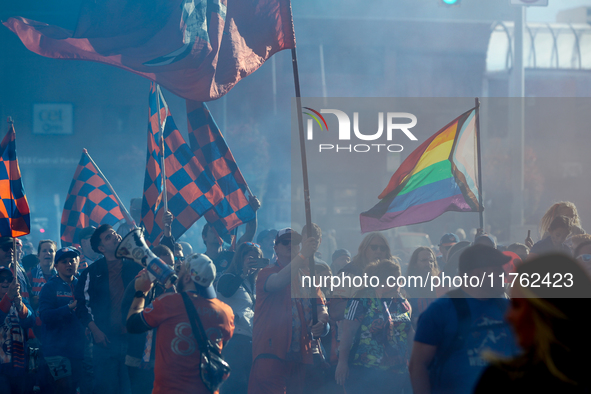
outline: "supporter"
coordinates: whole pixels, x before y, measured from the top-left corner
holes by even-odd
[[[228,269],[219,278],[217,285],[218,298],[232,308],[235,318],[235,329],[233,337],[223,351],[224,358],[231,365],[232,373],[221,389],[221,393],[247,393],[248,381],[252,364],[252,330],[256,295],[255,290],[255,284],[257,276],[262,267],[261,262],[262,252],[259,245],[247,241],[239,246]]]
[[[79,239],[81,252],[80,259],[80,263],[78,267],[78,270],[80,274],[89,266],[99,259],[101,256],[101,254],[95,252],[92,248],[90,241],[92,235],[97,228],[93,226],[88,226],[90,227],[86,227],[79,232]]]
[[[339,360],[335,376],[337,383],[343,385],[347,394],[382,393],[402,393],[408,378],[408,359],[411,328],[411,306],[400,294],[398,286],[379,286],[360,290],[357,295],[358,298],[349,300],[344,319],[340,324],[341,338],[339,353]],[[365,271],[368,277],[377,276],[383,284],[389,278],[398,278],[401,274],[400,266],[396,260],[381,260],[369,265]]]
[[[318,247],[318,240],[312,237],[306,239],[300,252],[301,235],[287,227],[277,233],[275,243],[276,263],[260,271],[256,284],[256,303],[253,328],[253,364],[250,376],[248,392],[252,394],[259,393],[282,393],[286,391],[297,393],[302,392],[305,378],[305,364],[313,364],[312,337],[318,338],[328,333],[328,315],[321,299],[319,289],[316,289],[318,320],[316,324],[312,326],[312,303],[310,298],[301,298],[303,291],[308,292],[309,288],[302,289],[301,274],[307,271],[309,263]]]
[[[41,240],[38,245],[38,253],[39,263],[36,267],[32,269],[31,274],[32,291],[31,294],[31,305],[35,311],[39,303],[39,295],[42,288],[45,283],[57,274],[57,272],[54,267],[54,260],[56,249],[56,243],[53,241],[48,239],[46,240]]]
[[[476,236],[472,245],[475,245],[479,244],[487,246],[493,248],[497,249],[497,244],[495,239],[491,235],[484,233],[483,233],[476,235]]]
[[[232,251],[223,249],[223,242],[219,236],[209,223],[206,223],[202,232],[202,238],[206,248],[205,254],[215,263],[217,275],[220,276],[227,269],[233,257],[234,252]],[[255,218],[252,220],[246,223],[245,232],[235,244],[239,245],[245,242],[252,242],[255,234],[257,225],[256,212],[260,207],[260,202],[256,197],[252,196],[248,200],[255,213]]]
[[[591,381],[586,360],[591,352],[591,343],[588,332],[588,323],[586,314],[581,312],[581,307],[587,304],[591,295],[591,280],[585,271],[573,260],[565,255],[549,254],[528,261],[520,266],[517,271],[520,277],[537,275],[541,278],[550,277],[555,278],[559,274],[564,278],[573,277],[572,285],[559,287],[551,286],[523,287],[519,280],[511,289],[511,303],[506,317],[512,327],[522,352],[513,358],[496,360],[485,370],[476,388],[475,393],[503,392],[508,394],[529,392],[576,393],[583,393],[591,391]]]
[[[571,220],[571,225],[582,227],[576,206],[572,202],[562,201],[552,205],[542,217],[539,228],[539,233],[542,240],[548,237],[549,228],[553,220],[558,216],[565,216]],[[534,244],[532,237],[528,237],[525,242],[526,246],[532,248]]]
[[[370,233],[364,237],[358,248],[358,252],[353,258],[351,262],[344,267],[341,271],[344,275],[349,277],[362,276],[366,267],[373,262],[384,259],[392,260],[392,257],[389,245],[385,237],[380,233]],[[342,320],[348,299],[353,298],[355,294],[359,289],[354,286],[349,286],[346,284],[339,287],[334,290],[330,313],[332,318],[338,321]]]
[[[22,264],[23,268],[27,275],[27,277],[29,276],[33,268],[34,268],[39,264],[39,260],[36,254],[29,254],[25,256],[24,256],[22,260]]]
[[[27,301],[20,293],[20,284],[15,281],[12,271],[4,264],[0,269],[0,393],[6,393],[23,394],[32,392],[32,380],[27,376],[26,369],[28,360],[25,353],[27,337],[26,331],[35,324],[35,316]],[[9,254],[2,250],[0,257],[4,254]]]
[[[513,334],[503,318],[509,302],[504,296],[504,287],[500,281],[491,283],[486,281],[480,286],[473,286],[468,281],[459,289],[449,292],[446,297],[435,300],[419,318],[409,367],[414,394],[435,393],[451,393],[464,394],[471,393],[478,378],[486,364],[482,357],[482,353],[486,348],[505,356],[511,356],[516,352]],[[503,271],[502,266],[511,259],[497,250],[483,245],[475,245],[464,250],[460,257],[459,266],[460,275],[481,277],[492,273],[497,278]]]
[[[351,255],[349,251],[345,249],[338,249],[332,254],[332,258],[331,271],[336,274],[337,274],[347,265],[351,262]]]
[[[43,354],[55,383],[56,393],[74,394],[82,380],[85,339],[84,328],[75,315],[75,310],[77,303],[74,297],[74,289],[78,280],[76,276],[80,253],[76,249],[66,247],[57,251],[55,255],[55,267],[57,271],[57,275],[51,278],[42,288],[39,298],[39,314],[45,328],[45,339],[43,345]]]
[[[127,318],[127,328],[130,333],[140,333],[157,328],[156,333],[156,347],[154,394],[178,394],[211,393],[201,380],[200,371],[201,354],[199,345],[195,339],[198,335],[193,332],[185,305],[181,294],[167,293],[154,300],[151,307],[144,308],[146,294],[150,291],[152,285],[145,270],[142,272],[135,282],[136,293]],[[222,349],[232,336],[234,329],[234,318],[231,308],[215,298],[215,292],[212,285],[216,272],[212,261],[204,254],[192,254],[184,261],[177,283],[177,290],[181,293],[185,292],[196,310],[211,343]]]
[[[460,241],[457,235],[453,233],[445,233],[442,237],[438,246],[440,254],[442,255],[437,258],[437,262],[440,269],[444,269],[447,263],[448,259],[448,253],[451,248]]]
[[[193,249],[191,245],[187,242],[183,241],[177,243],[181,246],[184,255],[188,256],[189,255],[193,254]]]
[[[307,229],[307,225],[304,225],[301,233],[303,237],[313,237],[318,240],[319,248],[322,243],[322,232],[320,227],[316,223],[311,223],[311,228],[309,233]],[[314,261],[317,263],[321,263],[326,264],[326,263],[322,258],[321,254],[316,250],[314,257]]]
[[[180,269],[185,258],[185,255],[182,244],[176,242],[171,232],[171,226],[173,222],[174,217],[170,211],[166,211],[163,215],[163,220],[164,228],[163,235],[160,241],[160,244],[166,246],[169,250],[173,252],[174,256],[174,267],[177,277],[180,272]]]
[[[127,334],[127,351],[125,359],[125,363],[128,371],[132,394],[148,394],[152,392],[154,380],[154,372],[156,341],[156,337],[154,329],[140,334]],[[121,308],[123,321],[126,321],[128,312],[133,301],[136,292],[135,283],[138,279],[134,279],[128,284],[124,294]],[[174,264],[172,251],[166,245],[159,245],[152,249],[153,253],[168,265],[172,267]],[[163,294],[166,290],[160,283],[156,282],[146,296],[145,304],[150,305],[154,299]],[[170,288],[167,292],[174,292],[174,288]]]
[[[91,244],[94,251],[105,256],[88,267],[81,275],[75,289],[75,296],[77,303],[76,313],[82,324],[90,329],[94,340],[93,355],[93,362],[96,390],[101,393],[129,393],[129,382],[127,369],[124,364],[126,352],[125,328],[121,319],[121,305],[125,288],[135,277],[142,267],[132,261],[115,258],[115,252],[121,241],[121,237],[110,225],[104,224],[96,229],[91,238]]]
[[[412,319],[413,327],[416,327],[416,323],[420,315],[437,297],[435,290],[430,287],[429,277],[438,276],[440,272],[435,255],[432,249],[427,247],[419,247],[412,254],[409,262],[407,274],[407,284],[405,290],[410,304],[412,308]],[[410,280],[409,277],[420,277],[423,281]],[[425,287],[424,283],[429,283]]]
[[[23,238],[23,246],[22,248],[24,257],[25,256],[30,255],[34,253],[34,248],[33,243],[29,240],[25,238],[24,240]]]
[[[518,255],[522,262],[526,261],[527,258],[529,254],[530,250],[526,245],[519,243],[512,243],[514,244],[511,244],[507,247],[507,251],[512,252]]]
[[[277,230],[273,229],[267,229],[260,232],[257,237],[257,243],[261,246],[261,250],[263,254],[263,257],[273,260],[275,256],[274,249],[274,243],[277,232]]]
[[[13,262],[14,256],[13,237],[0,237],[0,266],[8,267],[14,271]],[[26,274],[24,269],[21,264],[20,265],[17,260],[16,266],[17,268],[17,277],[19,285],[21,286],[20,290],[20,294],[23,300],[26,305],[30,305],[29,297],[30,285]]]
[[[557,216],[552,221],[552,222],[548,228],[548,236],[532,246],[530,254],[530,258],[534,256],[552,252],[558,252],[570,255],[571,253],[570,249],[563,244],[570,232],[571,221],[572,220],[565,216]]]

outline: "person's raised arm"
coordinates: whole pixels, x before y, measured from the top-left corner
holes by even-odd
[[[249,203],[255,213],[255,217],[251,221],[247,222],[245,228],[245,232],[238,241],[237,245],[240,245],[245,242],[252,242],[257,228],[257,212],[261,205],[260,201],[254,196],[249,196]]]
[[[429,378],[429,371],[428,369],[435,355],[437,348],[436,346],[430,345],[415,341],[413,345],[409,366],[409,369],[413,390],[415,394],[430,394],[431,390]]]
[[[305,267],[310,258],[312,258],[318,247],[319,243],[317,239],[311,237],[304,240],[302,249],[298,255],[288,264],[277,273],[270,275],[265,284],[265,291],[270,292],[275,292],[281,290],[291,283],[292,268],[296,270]]]

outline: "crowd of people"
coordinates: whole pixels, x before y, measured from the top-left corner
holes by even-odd
[[[455,233],[443,234],[437,248],[418,247],[407,262],[401,262],[383,233],[366,234],[354,255],[347,249],[336,249],[327,263],[319,253],[323,232],[316,224],[300,229],[262,230],[254,243],[256,220],[247,224],[247,232],[230,249],[208,224],[203,230],[204,253],[193,253],[193,245],[177,242],[170,232],[171,214],[164,214],[164,235],[152,252],[175,271],[178,278],[172,285],[154,282],[140,264],[116,256],[123,237],[109,225],[81,229],[76,246],[59,248],[53,240],[40,240],[36,253],[28,240],[0,237],[0,393],[131,394],[158,393],[321,393],[325,394],[388,393],[463,393],[498,391],[554,390],[585,393],[591,389],[584,359],[591,345],[587,338],[580,299],[591,298],[591,236],[584,232],[575,206],[570,201],[553,204],[541,221],[539,243],[530,238],[508,245],[498,245],[494,237],[479,231],[473,240],[462,241]],[[476,286],[467,281],[457,285],[423,286],[430,278],[457,277],[489,278]],[[533,286],[518,278],[537,276],[555,285]],[[304,280],[336,275],[343,279],[336,287],[325,282]],[[371,285],[343,280],[364,277],[376,278]],[[555,286],[557,274],[564,286]]]

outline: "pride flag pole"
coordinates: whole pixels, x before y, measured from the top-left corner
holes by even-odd
[[[83,149],[83,153],[85,154],[96,169],[98,174],[103,180],[115,198],[128,225],[133,228],[137,226],[134,220],[130,215],[124,204],[122,202],[112,186],[100,169],[94,161],[90,156],[87,151],[87,149]]]
[[[478,97],[475,98],[476,118],[475,123],[476,127],[477,147],[477,154],[478,158],[477,160],[478,178],[479,200],[480,209],[479,212],[479,221],[480,227],[484,232],[483,203],[482,175],[481,168],[481,151],[480,120],[479,112],[480,106],[480,102]]]
[[[311,214],[310,199],[306,153],[302,112],[301,97],[296,49],[295,47],[291,49],[292,57],[292,63],[293,67],[296,101],[300,145],[303,177],[304,195],[307,234],[302,234],[303,237],[308,237],[311,227]],[[315,324],[318,322],[316,298],[316,294],[312,294],[310,299],[312,308],[312,323]],[[311,278],[315,277],[315,266],[314,255],[309,260],[309,269]]]

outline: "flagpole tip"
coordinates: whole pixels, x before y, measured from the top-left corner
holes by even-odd
[[[88,153],[86,148],[83,148],[83,154],[87,154]]]
[[[12,118],[13,117],[9,116],[7,118],[7,123],[12,124],[14,123]]]

